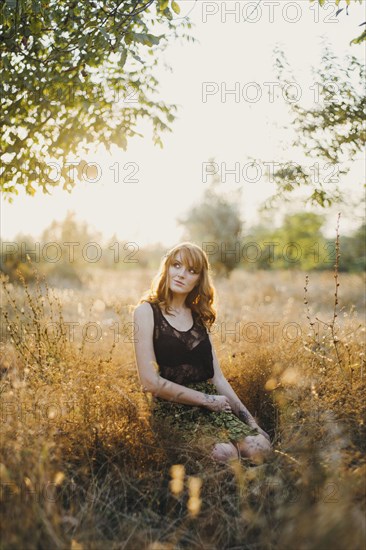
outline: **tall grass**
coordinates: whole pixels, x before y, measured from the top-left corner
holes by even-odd
[[[223,371],[244,403],[273,438],[274,452],[271,460],[255,468],[242,459],[225,465],[213,463],[203,448],[183,448],[176,435],[162,426],[151,430],[148,396],[141,392],[137,379],[130,326],[132,309],[151,277],[143,271],[122,276],[106,272],[85,291],[58,291],[39,278],[31,288],[24,280],[22,289],[2,280],[2,311],[5,329],[2,334],[1,385],[2,402],[1,501],[3,520],[2,548],[123,549],[305,549],[362,549],[365,538],[365,429],[364,324],[357,309],[362,307],[362,275],[339,275],[335,265],[334,284],[330,274],[281,273],[277,274],[234,272],[230,281],[218,281],[219,317],[213,338]],[[70,323],[82,320],[102,327],[99,341],[79,327],[70,335]],[[117,321],[120,336],[108,329]],[[239,321],[239,339],[231,332]]]

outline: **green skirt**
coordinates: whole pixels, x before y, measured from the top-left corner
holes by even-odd
[[[202,445],[213,444],[221,442],[234,442],[239,441],[250,435],[258,435],[257,431],[241,421],[233,412],[217,412],[211,411],[204,407],[198,406],[187,405],[165,400],[155,397],[152,401],[151,411],[152,415],[151,419],[152,427],[158,429],[163,426],[165,432],[176,436],[185,444],[192,445],[197,444]],[[186,384],[186,387],[212,395],[219,395],[216,388],[213,384],[207,382],[202,382]]]

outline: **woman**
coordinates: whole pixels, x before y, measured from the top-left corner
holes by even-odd
[[[209,330],[217,317],[213,307],[214,291],[210,275],[210,268],[206,253],[198,246],[188,241],[174,247],[164,256],[159,272],[153,281],[150,290],[140,300],[134,311],[134,322],[137,329],[137,340],[134,345],[139,377],[144,391],[151,392],[154,397],[153,417],[169,421],[173,427],[181,430],[183,440],[189,445],[196,441],[204,442],[214,460],[224,462],[232,458],[245,457],[258,464],[272,451],[268,434],[263,431],[238,397],[221,371]]]

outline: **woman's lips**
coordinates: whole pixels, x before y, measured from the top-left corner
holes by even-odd
[[[179,281],[174,280],[175,283],[181,286],[184,286],[184,284]]]

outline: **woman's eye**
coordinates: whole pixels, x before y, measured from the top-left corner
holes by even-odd
[[[181,264],[179,262],[175,262],[173,265],[174,267],[179,268]],[[196,274],[196,272],[194,268],[189,268],[189,270],[192,274]]]

